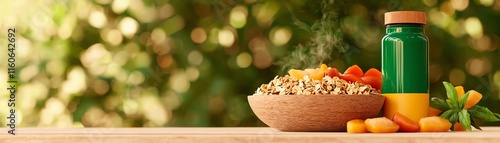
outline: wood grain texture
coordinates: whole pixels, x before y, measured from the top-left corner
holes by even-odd
[[[253,111],[259,119],[269,126],[284,131],[346,131],[346,125],[349,120],[356,119],[363,119],[376,117],[383,105],[385,97],[380,95],[273,95],[269,96],[265,95],[256,95],[254,96],[248,96],[249,104]]]
[[[16,136],[7,134],[7,128],[0,128],[0,143],[127,143],[131,142],[138,143],[271,143],[269,142],[278,143],[448,143],[497,143],[500,139],[500,127],[483,127],[485,131],[461,132],[427,133],[403,133],[381,134],[366,133],[364,134],[348,134],[344,132],[282,132],[275,129],[264,127],[251,127],[247,128],[18,128]]]

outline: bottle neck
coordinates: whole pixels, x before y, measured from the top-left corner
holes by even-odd
[[[423,34],[424,32],[424,25],[420,24],[388,24],[390,25],[386,25],[386,34],[399,33],[419,33]]]

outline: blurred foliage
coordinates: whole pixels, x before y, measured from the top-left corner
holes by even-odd
[[[392,0],[335,0],[324,1],[318,0],[168,0],[164,1],[144,0],[88,0],[76,1],[62,0],[16,1],[0,0],[0,32],[5,33],[9,27],[17,27],[17,73],[20,87],[17,94],[19,126],[56,127],[99,127],[214,126],[264,126],[253,113],[247,103],[246,96],[252,94],[257,87],[290,68],[303,68],[323,62],[342,71],[350,65],[357,64],[365,70],[372,67],[380,69],[380,41],[385,33],[383,14],[388,11],[399,10],[417,10],[427,12],[426,34],[430,40],[430,96],[446,97],[441,81],[449,81],[455,85],[464,85],[466,90],[474,89],[484,94],[483,100],[479,104],[489,107],[492,111],[500,113],[500,52],[498,48],[500,44],[500,0],[432,0],[414,1]],[[0,62],[0,81],[7,80],[6,62]],[[6,103],[8,99],[7,92],[0,92],[0,103]],[[0,116],[5,117],[9,111],[1,106]],[[1,44],[6,42],[6,34],[0,35]],[[0,87],[7,87],[7,83],[0,82]],[[0,60],[7,61],[4,54]],[[3,127],[6,120],[0,120]]]

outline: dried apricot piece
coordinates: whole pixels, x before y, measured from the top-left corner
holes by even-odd
[[[466,131],[466,129],[459,123],[455,123],[454,127],[454,131]]]
[[[420,127],[419,127],[418,123],[414,121],[402,114],[398,112],[396,112],[391,120],[400,126],[399,131],[402,132],[414,132],[418,131]]]
[[[365,121],[360,119],[353,119],[355,120],[351,120],[347,122],[347,133],[366,133],[367,131],[365,124]]]
[[[328,66],[325,64],[321,64],[320,69],[324,70],[322,71],[327,71],[328,70]]]
[[[464,107],[464,109],[468,109],[472,107],[478,103],[481,99],[482,98],[482,94],[474,90],[470,90],[469,93],[469,95],[466,103]]]
[[[308,72],[300,70],[294,69],[290,69],[288,72],[291,77],[298,79],[303,79],[304,76],[309,74]]]
[[[324,70],[317,68],[319,69],[315,69],[310,75],[310,78],[318,80],[320,80],[324,77],[325,73],[325,71],[322,71]]]
[[[393,133],[398,131],[399,127],[400,126],[389,119],[385,117],[379,117],[377,118],[366,119],[365,122],[366,130],[372,133]]]
[[[429,107],[428,112],[428,116],[437,116],[442,113],[442,111],[432,107]]]
[[[306,68],[308,69],[304,69],[304,71],[310,74],[311,73],[316,69],[310,68]]]
[[[337,77],[340,75],[339,71],[335,68],[330,68],[327,72],[326,70],[326,75],[332,77],[338,76]]]
[[[362,70],[359,66],[355,65],[352,66],[347,69],[346,70],[344,73],[345,74],[350,74],[354,75],[358,77],[362,77],[364,74]]]
[[[365,76],[361,77],[361,80],[375,88],[379,90],[381,89],[382,79],[374,76]]]
[[[464,90],[463,86],[456,86],[455,88],[457,92],[458,98],[459,100],[464,94]]]
[[[341,80],[342,79],[349,82],[356,82],[365,84],[366,83],[362,80],[361,79],[361,78],[355,75],[351,74],[341,74],[338,76]]]
[[[419,124],[420,128],[420,132],[446,132],[450,129],[452,125],[448,120],[438,116],[433,116],[431,117],[427,117],[420,119]]]
[[[382,75],[380,71],[374,68],[371,68],[365,72],[364,76],[373,76],[377,77],[381,79],[382,77]]]

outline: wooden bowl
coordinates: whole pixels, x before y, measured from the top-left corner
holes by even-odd
[[[258,118],[270,127],[283,131],[346,131],[346,125],[349,120],[356,119],[364,119],[376,117],[380,111],[384,103],[385,97],[380,95],[252,95],[247,97],[251,108]]]

